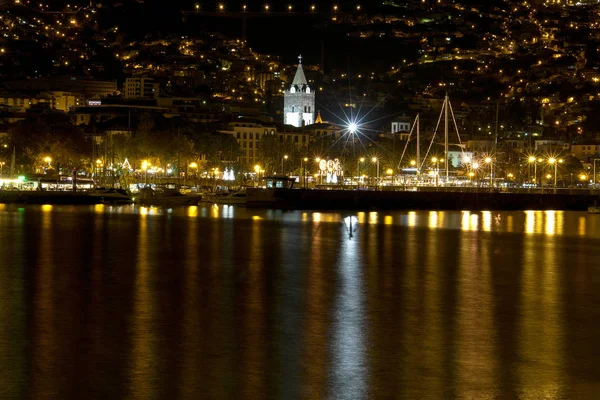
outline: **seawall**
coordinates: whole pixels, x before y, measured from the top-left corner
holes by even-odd
[[[543,193],[519,193],[482,191],[478,192],[444,191],[371,191],[355,190],[255,189],[248,188],[247,207],[268,207],[298,209],[353,209],[440,210],[579,210],[585,210],[599,198],[597,194]]]
[[[34,204],[97,204],[101,202],[103,198],[96,196],[91,196],[85,192],[75,192],[45,191],[22,191],[2,190],[0,193],[0,203]]]

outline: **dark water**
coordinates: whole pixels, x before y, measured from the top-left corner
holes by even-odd
[[[0,398],[46,399],[287,399],[490,398],[557,399],[600,398],[600,216],[571,212],[468,213],[464,212],[330,213],[255,211],[225,206],[164,209],[130,207],[0,206]]]

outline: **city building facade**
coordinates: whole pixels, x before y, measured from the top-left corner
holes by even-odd
[[[123,90],[123,94],[125,99],[149,99],[158,97],[159,93],[159,84],[151,78],[140,77],[138,78],[127,78],[124,85]]]

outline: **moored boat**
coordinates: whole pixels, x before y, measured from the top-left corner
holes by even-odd
[[[166,189],[162,191],[156,191],[149,187],[145,187],[140,190],[138,196],[134,198],[134,203],[146,206],[175,206],[196,205],[198,202],[199,196],[185,195],[176,190]]]
[[[215,197],[210,201],[216,204],[240,205],[246,205],[247,195],[246,191],[242,189],[242,190],[233,193],[226,196],[219,196]]]
[[[99,198],[99,202],[105,204],[129,204],[133,202],[132,198],[129,195],[126,191],[122,189],[110,188],[99,188],[91,191],[89,195],[95,198]]]

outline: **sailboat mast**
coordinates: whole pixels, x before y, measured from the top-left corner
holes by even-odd
[[[417,114],[416,121],[417,127],[416,125],[417,130],[416,135],[416,159],[417,171],[417,175],[419,175],[420,171],[421,160],[420,155],[420,134],[419,127],[420,121],[419,114]]]
[[[446,182],[448,182],[449,171],[448,158],[448,128],[449,124],[448,115],[448,105],[449,99],[447,94],[446,93],[444,104],[444,108],[445,130],[445,140],[444,159],[446,171]]]
[[[498,126],[499,108],[499,101],[497,101],[496,106],[496,112],[495,131],[494,149],[494,153],[495,153],[498,141]]]

